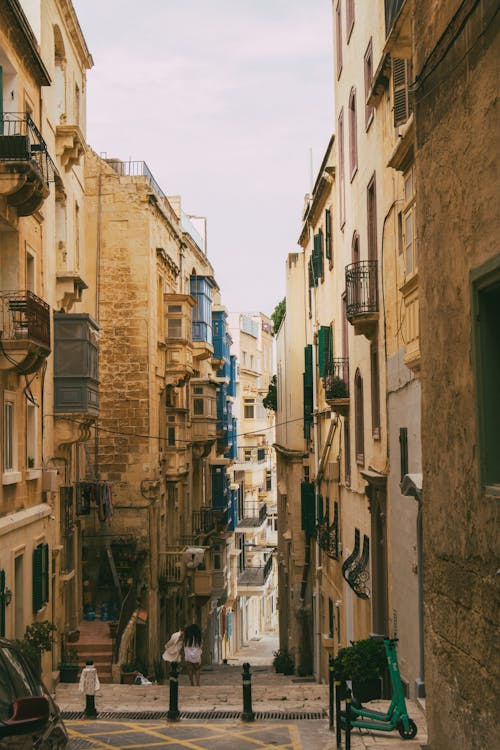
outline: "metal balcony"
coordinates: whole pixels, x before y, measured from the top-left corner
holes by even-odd
[[[0,369],[15,369],[23,373],[27,374],[37,371],[50,352],[50,309],[48,304],[32,292],[28,291],[8,291],[0,292]]]
[[[368,338],[372,337],[376,330],[379,314],[377,260],[365,260],[348,265],[345,270],[346,290],[346,312],[348,320],[354,327],[356,335],[364,335]]]
[[[262,589],[265,585],[271,573],[273,560],[272,556],[269,557],[264,566],[253,566],[247,567],[239,573],[238,580],[238,588],[253,589]]]
[[[217,530],[224,526],[224,512],[207,508],[200,508],[202,509],[192,511],[192,531],[194,535],[207,535],[212,532]]]
[[[346,358],[334,358],[329,365],[327,373],[324,379],[325,395],[325,400],[331,405],[333,409],[344,416],[348,416],[350,403],[349,394],[349,360]]]
[[[28,113],[0,113],[0,194],[6,198],[7,203],[16,209],[18,216],[28,216],[37,211],[49,194],[49,183],[55,180],[58,171],[47,151],[47,145]]]

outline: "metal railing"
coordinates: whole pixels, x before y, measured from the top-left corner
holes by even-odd
[[[36,163],[43,180],[47,184],[54,181],[58,173],[57,169],[48,152],[47,146],[41,134],[28,113],[3,112],[0,116],[0,161],[32,161]]]
[[[177,224],[179,220],[174,211],[167,197],[159,185],[145,161],[124,161],[117,159],[106,159],[106,163],[110,165],[119,176],[128,177],[138,177],[145,178],[149,185],[160,200],[163,208],[166,209],[173,223]]]
[[[224,521],[224,512],[207,508],[200,508],[202,509],[192,511],[192,530],[194,535],[203,534],[207,534],[223,525]]]
[[[0,336],[2,340],[10,340],[27,339],[36,341],[50,349],[50,308],[48,304],[32,292],[28,291],[8,291],[0,292]]]
[[[184,574],[184,566],[182,560],[182,552],[176,548],[176,551],[165,551],[159,553],[159,577],[169,583],[179,583],[183,580]]]
[[[253,586],[263,586],[266,582],[271,572],[273,559],[270,555],[264,566],[248,566],[241,571],[238,576],[238,582],[240,585]]]
[[[329,364],[325,378],[325,395],[327,399],[344,398],[349,398],[349,362],[348,358],[334,358]]]
[[[378,312],[378,287],[377,264],[377,260],[365,260],[348,265],[345,270],[346,288],[346,313],[349,320],[357,316],[362,314]]]

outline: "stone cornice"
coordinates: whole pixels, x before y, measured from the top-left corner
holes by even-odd
[[[57,0],[61,14],[72,41],[79,56],[81,62],[86,69],[93,68],[94,62],[86,44],[80,25],[71,0]]]
[[[29,69],[38,85],[43,86],[47,86],[51,85],[51,79],[42,59],[38,43],[31,27],[18,0],[0,0],[0,16],[10,22],[15,36],[9,37],[13,47],[18,47],[17,52],[23,60],[24,65]]]

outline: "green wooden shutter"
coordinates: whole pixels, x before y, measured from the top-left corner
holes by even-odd
[[[42,547],[42,600],[43,604],[48,603],[49,601],[50,562],[49,553],[49,544],[43,544]]]
[[[332,236],[331,217],[331,213],[330,209],[326,209],[325,212],[325,255],[327,259],[332,260]]]
[[[313,282],[312,286],[317,286],[320,278],[323,278],[323,238],[322,231],[314,236],[314,243],[311,257],[312,265],[312,276]]]
[[[320,521],[323,519],[324,515],[324,504],[322,495],[318,495],[318,520]],[[328,497],[327,499],[327,505],[328,503]]]
[[[303,481],[301,483],[301,512],[302,530],[306,533],[312,535],[315,531],[315,499],[314,486],[313,482]]]
[[[33,569],[32,573],[33,585],[33,614],[39,611],[43,605],[42,594],[42,565],[43,553],[42,546],[40,543],[33,551]]]
[[[310,429],[312,421],[313,401],[313,384],[312,361],[312,345],[306,345],[304,350],[305,366],[305,371],[303,375],[304,405],[304,437],[309,440],[310,434]]]
[[[392,58],[393,89],[394,115],[394,126],[396,127],[405,123],[408,119],[411,109],[410,107],[408,87],[408,61],[400,58]]]
[[[331,359],[332,345],[332,333],[331,326],[320,326],[318,333],[318,358],[319,374],[321,378],[325,378],[329,371],[329,367]]]
[[[5,591],[5,571],[1,569],[0,574],[0,637],[5,637],[5,616],[6,612]]]

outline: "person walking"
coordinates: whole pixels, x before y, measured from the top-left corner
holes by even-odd
[[[200,627],[194,623],[186,628],[184,640],[184,656],[186,663],[188,677],[192,687],[196,682],[196,686],[200,686],[201,657],[202,653],[201,643],[202,637]]]
[[[180,626],[179,630],[172,634],[171,638],[169,640],[165,645],[165,649],[162,655],[163,660],[169,663],[175,662],[179,663],[181,661],[182,649],[184,642],[184,628]]]
[[[95,706],[95,694],[100,688],[100,682],[92,660],[87,660],[86,665],[82,671],[79,684],[79,691],[85,694],[86,701],[85,712],[85,718],[97,718],[97,712]]]

